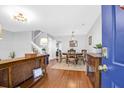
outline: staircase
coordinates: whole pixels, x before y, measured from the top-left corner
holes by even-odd
[[[38,41],[38,40],[41,36],[43,32],[41,31],[33,31],[32,34],[32,39],[31,43],[33,52],[38,52],[36,53],[42,54],[42,49]]]
[[[55,52],[56,54],[56,42],[55,38],[50,35],[47,33],[40,31],[33,31],[32,34],[32,39],[31,43],[32,47],[32,51],[36,53],[41,54],[48,53],[50,55],[50,59],[57,57],[56,56]],[[40,44],[41,38],[47,38],[48,40],[47,44],[40,45],[41,43]],[[41,49],[45,48],[47,50],[45,52]]]

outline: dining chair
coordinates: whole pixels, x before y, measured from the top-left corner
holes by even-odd
[[[67,59],[68,67],[70,63],[77,64],[77,60],[76,51],[77,50],[71,49],[69,50],[68,51],[67,55]]]
[[[85,50],[81,50],[81,55],[77,55],[77,58],[80,64],[81,63],[83,62],[84,65],[86,63],[87,55],[87,50],[83,49]]]
[[[66,60],[66,56],[61,53],[63,52],[60,52],[59,55],[59,62],[63,62],[63,60]]]
[[[82,58],[84,65],[86,63],[87,59],[87,50],[83,49],[82,52]]]
[[[56,58],[58,63],[59,61],[60,63],[64,60],[66,60],[66,55],[65,57],[62,53],[62,51],[58,51],[56,57],[58,58]]]
[[[61,55],[61,51],[58,49],[57,48],[56,54],[56,58],[57,62],[60,62]]]

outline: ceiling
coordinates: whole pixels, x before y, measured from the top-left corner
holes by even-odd
[[[1,4],[0,9],[0,23],[3,27],[5,29],[9,31],[17,32],[20,31],[29,31],[40,30],[44,32],[46,32],[54,36],[63,35],[70,35],[72,31],[74,31],[76,35],[86,34],[90,29],[96,20],[98,16],[99,16],[101,12],[100,10],[101,10],[100,6],[89,5],[33,5],[15,6],[2,6]],[[11,19],[10,14],[15,10],[13,9],[18,8],[19,11],[23,11],[28,13],[27,20],[28,18],[28,22],[22,23],[20,23]]]

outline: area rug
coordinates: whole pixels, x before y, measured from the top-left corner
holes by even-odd
[[[80,71],[86,71],[86,65],[83,64],[83,62],[78,62],[78,64],[69,64],[69,65],[65,62],[61,62],[60,64],[59,62],[55,64],[50,68],[54,69],[58,69],[67,70]]]

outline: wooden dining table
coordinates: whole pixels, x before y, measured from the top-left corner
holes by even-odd
[[[76,53],[76,56],[81,55],[83,54],[81,53]],[[63,55],[67,55],[69,53],[64,52],[66,53],[62,53]]]
[[[82,56],[82,53],[77,52],[76,55],[77,59],[79,57],[77,56]],[[66,60],[67,60],[67,54],[69,54],[65,52],[61,54],[66,56]],[[67,62],[68,61],[66,61],[66,62]],[[77,65],[77,62],[76,63]]]

